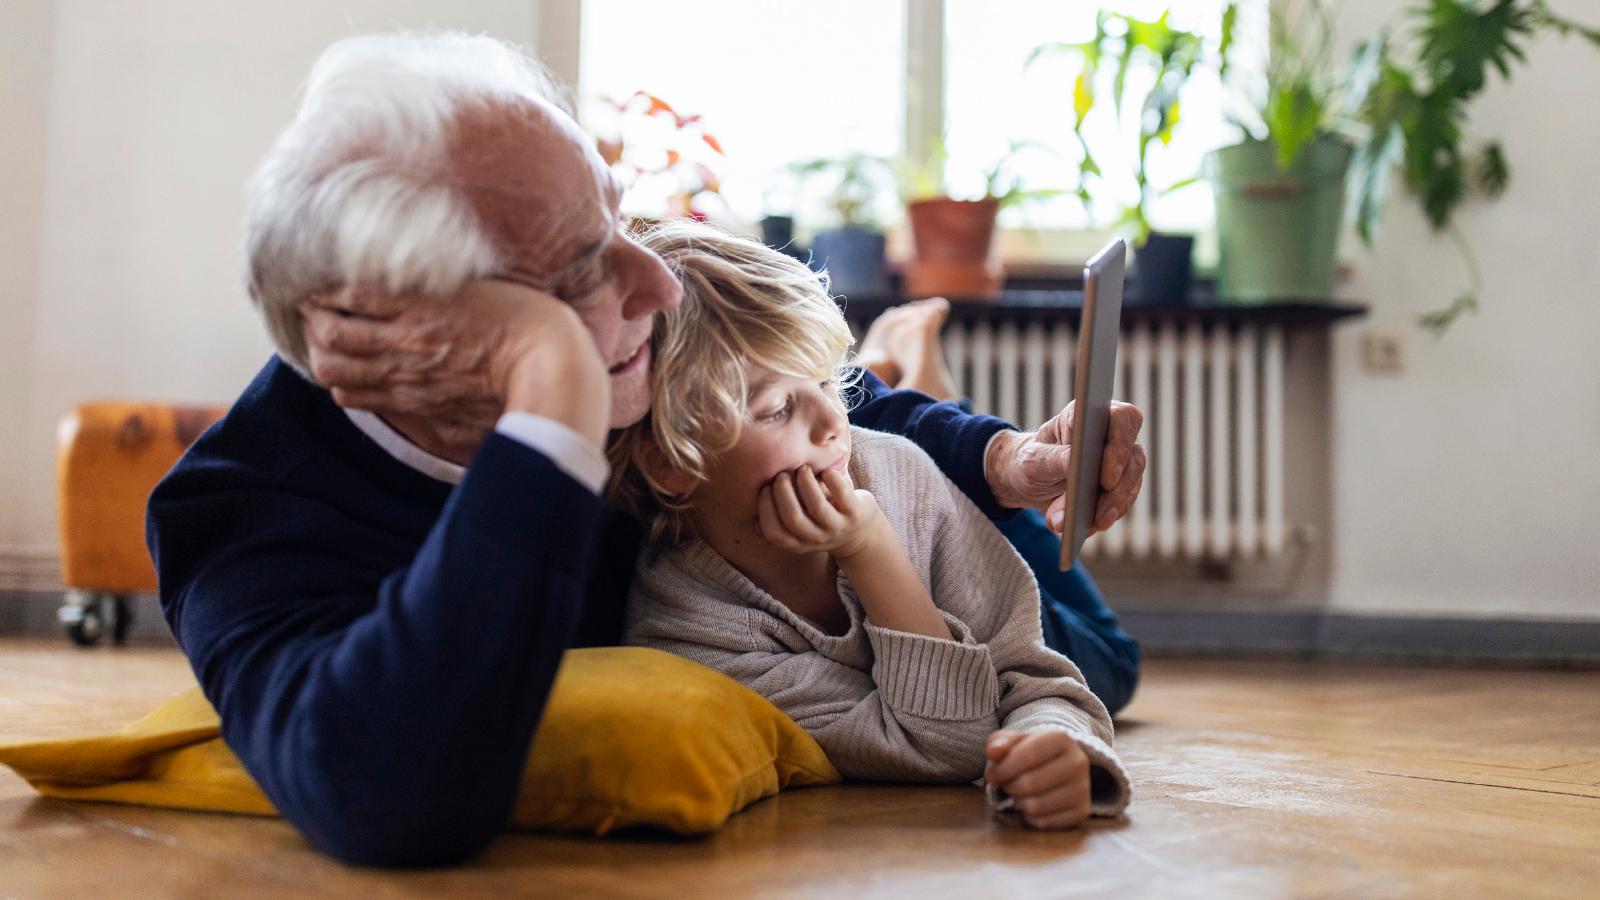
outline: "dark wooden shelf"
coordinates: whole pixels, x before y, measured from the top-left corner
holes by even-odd
[[[1132,297],[1125,301],[1121,315],[1124,323],[1197,322],[1235,324],[1278,324],[1290,326],[1326,326],[1342,320],[1364,316],[1369,310],[1365,305],[1311,299],[1255,304],[1221,303],[1207,293],[1200,293],[1184,306],[1145,304]],[[951,321],[970,324],[1004,321],[1026,324],[1036,321],[1076,323],[1081,316],[1083,297],[1082,290],[1008,290],[996,301],[952,299]],[[907,301],[895,296],[839,300],[847,315],[865,324],[889,308]]]

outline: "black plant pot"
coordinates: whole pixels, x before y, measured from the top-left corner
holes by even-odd
[[[762,244],[791,256],[803,257],[794,245],[794,220],[791,216],[769,215],[760,220],[759,225]]]
[[[885,296],[888,292],[884,234],[877,231],[853,226],[815,233],[810,264],[813,270],[828,272],[830,290],[834,295],[858,298]]]
[[[1137,295],[1141,302],[1149,305],[1182,306],[1188,303],[1192,274],[1192,256],[1194,237],[1186,235],[1171,235],[1152,232],[1143,247],[1138,250],[1135,259]]]

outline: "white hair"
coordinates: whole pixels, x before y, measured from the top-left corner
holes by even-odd
[[[562,91],[542,66],[514,45],[494,38],[456,33],[403,33],[352,37],[333,44],[315,61],[295,117],[261,162],[248,188],[246,249],[248,288],[283,359],[306,375],[310,369],[298,305],[315,293],[339,285],[370,284],[392,293],[451,294],[472,279],[493,273],[506,262],[502,241],[484,225],[469,197],[450,178],[450,143],[458,111],[470,105],[540,101],[568,110]]]

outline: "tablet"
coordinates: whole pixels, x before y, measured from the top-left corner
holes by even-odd
[[[1074,385],[1074,412],[1070,440],[1072,448],[1065,497],[1065,510],[1060,567],[1064,571],[1073,566],[1089,533],[1100,493],[1099,476],[1108,427],[1110,406],[1115,378],[1126,261],[1126,245],[1120,238],[1103,249],[1086,263],[1083,311],[1080,323]]]

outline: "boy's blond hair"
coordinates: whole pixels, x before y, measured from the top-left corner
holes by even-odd
[[[693,534],[693,518],[686,495],[669,492],[650,473],[645,454],[656,453],[656,462],[689,475],[696,485],[705,481],[714,458],[736,445],[748,416],[749,370],[757,365],[786,376],[821,379],[842,376],[853,335],[821,276],[794,259],[765,246],[695,221],[679,220],[653,226],[640,237],[641,243],[660,256],[685,288],[681,307],[659,315],[653,335],[652,405],[647,417],[622,431],[608,449],[613,468],[611,495],[648,526],[652,544],[674,544]]]

